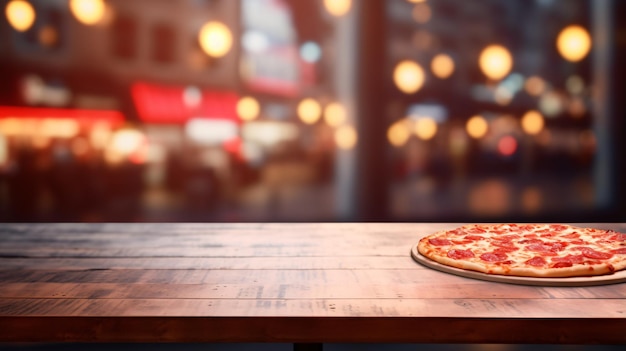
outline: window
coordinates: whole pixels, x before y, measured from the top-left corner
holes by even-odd
[[[138,29],[137,22],[129,16],[118,14],[116,17],[111,27],[112,35],[112,52],[114,57],[127,60],[134,58],[137,54],[137,36]]]
[[[164,24],[159,24],[154,26],[151,33],[152,49],[151,55],[153,60],[162,63],[170,63],[175,61],[175,55],[176,35],[174,30],[171,26]]]

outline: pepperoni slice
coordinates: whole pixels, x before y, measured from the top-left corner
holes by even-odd
[[[482,240],[486,239],[482,236],[478,235],[468,235],[463,238],[469,240],[474,240],[474,241],[478,240]]]
[[[501,253],[508,253],[513,252],[519,250],[519,248],[515,247],[498,247],[492,252]]]
[[[438,246],[442,246],[451,245],[453,244],[450,240],[446,239],[437,238],[433,238],[428,240],[431,245]]]
[[[544,242],[540,239],[524,239],[517,242],[520,244],[543,244]]]
[[[508,248],[513,248],[517,249],[513,242],[509,241],[493,240],[492,242],[491,240],[491,245],[499,247]]]
[[[556,256],[557,254],[553,251],[552,250],[552,246],[544,244],[532,244],[527,246],[524,248],[528,251],[537,252],[542,254],[542,256]]]
[[[566,235],[562,235],[561,237],[563,238],[574,239],[580,238],[580,235],[578,233],[574,232]]]
[[[467,249],[469,250],[452,249],[447,252],[447,256],[454,259],[458,259],[471,258],[475,257],[474,253],[471,250]]]
[[[533,233],[531,234],[526,234],[522,236],[525,238],[533,239],[538,237],[538,235]]]
[[[509,241],[516,239],[522,238],[519,235],[515,234],[508,234],[506,235],[502,235],[497,238],[498,240]]]
[[[543,238],[552,237],[556,235],[556,233],[552,232],[548,232],[546,233],[540,234],[540,237],[545,237]]]
[[[551,224],[550,227],[552,230],[557,231],[562,231],[569,228],[569,227],[565,225],[555,224]]]
[[[553,268],[561,268],[572,267],[573,265],[573,263],[569,261],[561,261],[556,263],[551,266]]]
[[[544,244],[531,244],[527,246],[526,245],[526,249],[529,251],[538,252],[550,252],[552,248],[552,246]]]
[[[551,250],[549,250],[553,252],[562,251],[568,244],[569,243],[561,242],[554,242],[556,243],[551,243]]]
[[[576,240],[571,240],[570,243],[572,244],[579,245],[583,245],[588,244],[588,243],[581,239],[574,239]]]
[[[570,248],[572,250],[582,251],[583,250],[591,250],[591,248],[584,246],[575,246]]]
[[[484,253],[480,255],[480,259],[487,262],[495,262],[504,261],[508,258],[506,254],[505,253],[497,252],[493,252],[491,253]]]
[[[619,248],[621,249],[616,249],[611,251],[611,253],[616,254],[626,254],[626,248]]]
[[[582,250],[582,255],[588,258],[594,259],[598,259],[602,260],[611,258],[614,255],[611,253],[602,252],[587,248]]]
[[[534,226],[530,225],[523,225],[519,227],[521,229],[519,230],[526,231],[532,231],[534,228]]]
[[[540,256],[536,256],[526,261],[525,263],[532,266],[537,267],[541,267],[547,264],[546,260],[542,257]]]

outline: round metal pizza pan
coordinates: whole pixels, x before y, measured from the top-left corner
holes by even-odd
[[[615,284],[626,282],[626,269],[613,274],[596,276],[580,277],[544,278],[510,276],[490,274],[474,271],[465,270],[441,264],[430,259],[422,255],[418,252],[416,243],[411,250],[411,256],[417,262],[427,267],[444,272],[464,277],[496,282],[524,285],[569,287],[592,286]]]

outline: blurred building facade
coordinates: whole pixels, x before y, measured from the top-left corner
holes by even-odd
[[[619,104],[611,76],[618,72],[614,59],[619,53],[617,1],[505,1],[396,0],[364,2],[332,0],[188,0],[184,1],[58,0],[3,0],[0,38],[0,221],[273,221],[398,220],[557,220],[619,218],[624,214],[616,195],[622,191],[616,179],[621,166]],[[571,48],[559,49],[560,34],[567,28],[582,28],[582,38],[574,36]],[[379,216],[359,210],[362,203],[370,203]],[[384,9],[373,21],[369,5]],[[567,58],[567,50],[579,50],[579,57]]]

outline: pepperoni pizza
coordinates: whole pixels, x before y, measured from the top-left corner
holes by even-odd
[[[609,274],[626,269],[626,235],[610,230],[577,227],[559,224],[476,224],[464,226],[453,230],[445,230],[425,237],[420,240],[417,247],[420,254],[439,263],[458,268],[492,274],[533,277],[571,277]]]

